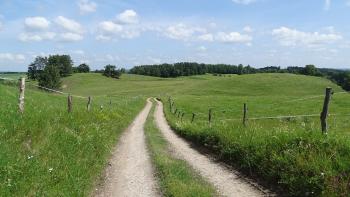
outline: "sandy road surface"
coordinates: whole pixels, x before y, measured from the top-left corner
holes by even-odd
[[[106,170],[105,175],[105,179],[103,185],[97,189],[94,196],[103,197],[142,197],[155,197],[159,196],[156,181],[153,174],[151,161],[147,149],[144,132],[144,125],[151,108],[152,104],[148,99],[145,107],[121,137],[119,142],[114,151],[112,157],[109,162],[110,164]]]
[[[161,131],[165,138],[169,143],[172,147],[176,155],[188,162],[196,171],[210,183],[214,185],[220,195],[227,196],[244,197],[248,197],[267,196],[262,191],[253,186],[249,183],[238,176],[238,172],[233,171],[213,161],[208,157],[191,148],[189,144],[184,140],[176,135],[171,129],[167,123],[166,119],[163,112],[163,104],[157,100],[157,104],[154,116],[158,127]]]

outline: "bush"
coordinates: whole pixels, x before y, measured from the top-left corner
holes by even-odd
[[[53,65],[47,65],[42,73],[39,78],[39,85],[45,87],[53,89],[59,89],[61,85],[60,73],[58,69]]]
[[[122,74],[122,73],[121,69],[116,69],[116,66],[112,65],[106,65],[103,73],[104,76],[110,77],[114,78],[119,79]]]

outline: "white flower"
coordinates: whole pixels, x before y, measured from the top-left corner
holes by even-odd
[[[28,156],[27,159],[29,160],[33,158],[35,156],[31,155],[33,156]]]
[[[51,173],[53,169],[54,168],[49,168],[49,172]]]

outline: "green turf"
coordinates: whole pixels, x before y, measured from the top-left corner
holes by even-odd
[[[63,91],[85,96],[93,96],[96,109],[101,104],[107,107],[111,98],[116,110],[95,114],[91,116],[82,109],[69,116],[65,115],[66,98],[39,93],[29,88],[27,96],[28,104],[24,118],[19,120],[16,111],[17,89],[1,85],[1,106],[5,106],[0,112],[1,128],[1,138],[6,140],[0,144],[1,163],[0,164],[2,184],[0,190],[3,194],[31,195],[35,190],[44,195],[82,195],[87,194],[90,186],[105,162],[106,156],[118,135],[142,106],[146,97],[161,97],[165,103],[165,112],[172,127],[185,137],[209,148],[229,164],[234,165],[249,173],[254,173],[266,180],[279,185],[290,195],[300,196],[331,195],[340,195],[349,193],[350,161],[349,122],[347,117],[350,113],[350,98],[348,94],[336,94],[342,91],[338,86],[323,78],[288,74],[269,74],[233,75],[222,77],[209,75],[164,79],[152,77],[132,75],[125,75],[119,80],[104,77],[100,74],[76,74],[63,79]],[[332,98],[330,105],[330,113],[338,115],[329,117],[329,134],[325,136],[321,135],[319,117],[275,120],[249,120],[246,128],[241,124],[243,102],[248,104],[248,117],[258,117],[286,115],[317,114],[321,113],[324,91],[330,85],[336,93]],[[182,122],[171,113],[167,102],[169,95],[175,102],[175,107],[186,114]],[[30,164],[31,159],[25,159],[33,153],[25,152],[26,141],[31,141],[36,149],[34,157],[40,159],[36,163]],[[210,128],[207,121],[208,108],[213,108],[213,121]],[[102,147],[103,154],[98,155],[93,148],[92,155],[88,154],[91,147]],[[59,172],[54,176],[50,173],[44,174],[51,166]],[[190,123],[191,113],[197,113],[194,124]],[[101,134],[103,140],[95,143],[90,140],[98,138]],[[80,108],[85,108],[85,101],[81,101]],[[124,120],[119,122],[113,119]],[[309,98],[304,100],[295,99]]]
[[[58,95],[52,95],[27,88],[25,102],[25,113],[21,116],[17,111],[17,103],[18,97],[17,88],[9,86],[0,85],[0,140],[0,196],[88,196],[105,165],[111,149],[115,144],[119,135],[131,122],[134,117],[146,102],[142,98],[116,99],[109,106],[109,99],[103,98],[97,98],[93,99],[92,111],[87,112],[85,99],[73,98],[73,113],[68,114],[66,104],[67,97]],[[100,104],[104,104],[104,110],[100,110]]]
[[[216,196],[215,191],[212,186],[202,180],[200,176],[194,172],[194,171],[185,161],[175,158],[170,151],[167,143],[156,126],[154,120],[153,112],[154,110],[154,106],[151,112],[148,117],[145,127],[146,137],[149,149],[151,153],[152,160],[156,170],[156,174],[158,178],[160,187],[163,195],[165,196],[182,197],[190,197],[199,196],[206,197]]]

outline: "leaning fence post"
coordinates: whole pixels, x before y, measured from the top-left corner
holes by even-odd
[[[327,120],[329,104],[331,96],[332,88],[328,87],[327,86],[326,90],[324,102],[323,107],[323,109],[320,116],[321,123],[322,133],[327,133]]]
[[[244,103],[243,112],[243,125],[246,126],[247,118],[247,105],[248,104]]]
[[[21,79],[20,77],[19,92],[20,90],[19,97],[19,112],[22,113],[24,112],[24,107],[25,91],[25,79],[23,76]]]
[[[92,100],[90,95],[88,98],[87,109],[87,111],[90,111],[91,107],[91,102]]]
[[[68,95],[68,112],[71,113],[72,111],[72,96],[70,95]]]
[[[192,116],[191,123],[193,123],[195,118],[195,113],[192,113]]]
[[[181,116],[181,123],[185,114],[184,111]]]
[[[212,117],[212,110],[210,107],[208,114],[208,119],[209,125],[211,125]]]

